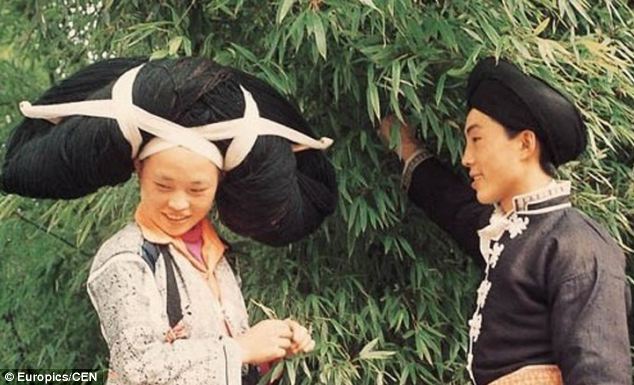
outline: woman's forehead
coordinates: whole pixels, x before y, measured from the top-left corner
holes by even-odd
[[[500,133],[504,133],[504,128],[501,124],[491,117],[484,113],[474,108],[472,108],[469,112],[466,118],[464,129],[465,136],[470,132],[491,131],[500,131]]]
[[[154,177],[164,180],[179,181],[183,181],[192,183],[197,182],[207,182],[216,180],[219,172],[218,168],[208,159],[183,148],[174,148],[154,154],[143,161],[143,167]]]
[[[157,180],[167,182],[184,182],[195,185],[200,185],[210,183],[216,180],[214,173],[204,172],[196,172],[196,170],[192,171],[194,172],[184,173],[178,172],[177,170],[161,169],[155,169],[151,176]]]

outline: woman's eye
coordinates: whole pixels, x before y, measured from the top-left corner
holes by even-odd
[[[164,184],[158,183],[156,183],[156,187],[157,186],[159,190],[169,190],[170,188],[170,186]]]
[[[206,188],[199,188],[195,189],[192,189],[190,190],[192,193],[197,194],[203,193],[208,189]]]
[[[480,140],[482,138],[478,137],[473,137],[472,140],[474,143]]]

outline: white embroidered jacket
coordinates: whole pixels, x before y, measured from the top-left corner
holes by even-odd
[[[174,248],[170,246],[176,267],[182,275],[182,279],[176,274],[183,312],[183,320],[189,331],[189,337],[169,343],[165,342],[165,333],[169,328],[166,306],[166,284],[164,258],[157,259],[154,273],[139,254],[143,240],[140,229],[134,224],[130,224],[104,243],[94,258],[87,283],[88,293],[99,316],[102,332],[110,351],[110,371],[107,385],[152,384],[188,385],[192,384],[227,385],[241,385],[241,358],[238,343],[223,333],[224,321],[233,336],[244,333],[249,328],[244,300],[234,274],[224,256],[214,270],[221,292],[221,302],[215,298],[202,275]]]

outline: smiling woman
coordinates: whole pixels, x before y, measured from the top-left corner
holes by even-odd
[[[534,133],[528,129],[510,134],[507,128],[489,116],[474,108],[467,115],[465,126],[466,145],[462,157],[462,164],[469,169],[469,175],[472,179],[471,187],[476,191],[478,201],[483,204],[499,204],[506,211],[510,211],[512,207],[512,197],[530,189],[529,182],[545,185],[549,182],[550,177],[540,166],[540,155],[543,151]],[[536,167],[526,167],[527,163]]]
[[[544,165],[547,159],[557,166],[577,158],[584,149],[586,142],[585,125],[575,105],[550,85],[525,73],[508,61],[486,58],[480,60],[469,76],[467,96],[468,113],[465,125],[466,146],[461,160],[472,179],[471,189],[430,155],[405,124],[400,127],[403,148],[410,148],[410,158],[405,160],[403,175],[409,178],[405,185],[410,199],[423,210],[467,251],[482,268],[482,281],[478,288],[473,315],[468,323],[469,335],[466,364],[473,383],[494,385],[538,384],[551,385],[597,383],[631,384],[631,368],[627,321],[631,306],[631,295],[625,272],[625,255],[606,231],[571,205],[571,181],[553,179]],[[381,127],[381,134],[387,139],[390,127],[387,120]]]
[[[220,170],[207,159],[180,147],[176,147],[156,154],[137,164],[141,190],[141,201],[138,209],[147,214],[147,218],[171,236],[181,236],[207,215],[212,207],[220,176]]]
[[[187,58],[146,63],[142,60],[116,59],[91,65],[47,92],[34,106],[24,101],[20,108],[27,118],[14,129],[8,147],[1,180],[4,191],[35,197],[72,198],[85,195],[104,185],[122,183],[136,170],[140,183],[140,200],[133,222],[119,231],[102,245],[92,262],[87,287],[110,352],[109,384],[255,384],[273,360],[312,350],[315,344],[306,328],[293,320],[264,320],[250,327],[239,283],[229,262],[235,257],[229,244],[218,235],[208,217],[216,202],[220,219],[234,232],[273,246],[285,245],[311,234],[334,209],[336,198],[334,171],[322,152],[332,141],[327,138],[313,140],[311,131],[300,113],[269,85],[245,73],[203,59]]]

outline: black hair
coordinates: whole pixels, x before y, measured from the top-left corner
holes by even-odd
[[[551,177],[554,177],[556,174],[556,168],[552,160],[550,153],[537,134],[535,132],[535,136],[539,145],[540,154],[539,159],[539,163],[541,168],[545,173]],[[502,124],[509,139],[516,137],[519,133],[525,130],[531,128],[522,128],[524,129],[510,127]]]
[[[57,125],[43,119],[23,119],[13,130],[7,142],[6,153],[0,177],[0,187],[3,191],[36,198],[55,198],[70,199],[86,195],[105,185],[116,185],[129,179],[133,169],[130,146],[123,136],[114,120],[80,116],[73,116],[65,119]],[[42,105],[72,102],[93,99],[109,98],[111,83],[128,70],[144,63],[147,59],[139,58],[118,58],[98,62],[82,69],[48,90],[32,104]]]
[[[316,229],[326,216],[334,212],[337,196],[334,169],[321,150],[307,150],[293,154],[288,140],[274,136],[260,136],[244,161],[224,176],[216,196],[216,203],[221,221],[233,231],[270,245],[279,246],[298,240]],[[70,199],[85,195],[105,185],[115,185],[129,179],[134,168],[131,157],[131,147],[123,137],[115,120],[82,116],[72,116],[55,125],[41,119],[26,119],[14,129],[0,179],[3,190],[27,196]],[[201,58],[181,58],[147,62],[139,72],[133,86],[133,103],[149,112],[188,127],[243,117],[245,103],[240,85],[251,93],[262,116],[308,135],[313,135],[308,123],[294,106],[268,84],[244,72]],[[110,98],[112,84],[123,72],[146,62],[142,59],[111,59],[91,65],[48,91],[34,104],[48,104],[82,100]],[[217,146],[224,152],[231,141],[218,141]],[[153,137],[149,133],[142,132],[143,146]]]
[[[468,109],[475,108],[499,122],[513,133],[528,128],[538,137],[543,156],[539,159],[542,169],[552,176],[555,172],[553,168],[575,159],[584,151],[587,140],[586,128],[578,108],[562,93],[541,79],[527,74],[510,62],[489,57],[479,61],[469,76],[466,93]]]

